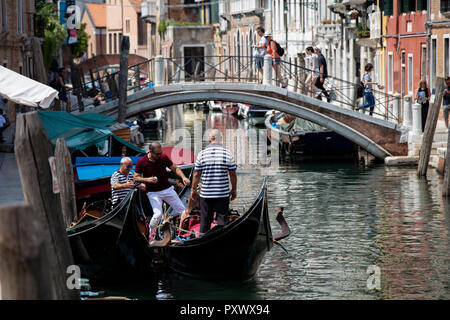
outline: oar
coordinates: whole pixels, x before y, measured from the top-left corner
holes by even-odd
[[[276,240],[273,240],[273,243],[277,245],[287,254],[289,254],[289,253],[285,247],[280,243]]]

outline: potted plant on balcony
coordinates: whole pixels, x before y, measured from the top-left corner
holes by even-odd
[[[365,22],[358,24],[354,32],[357,36],[357,37],[361,38],[365,38],[370,37],[370,31],[367,26]]]

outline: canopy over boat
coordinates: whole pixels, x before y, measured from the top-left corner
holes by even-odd
[[[110,136],[122,144],[138,153],[146,154],[145,151],[113,134],[109,128],[116,120],[106,115],[93,113],[78,115],[74,115],[66,112],[56,111],[43,111],[39,110],[38,113],[41,120],[53,145],[55,145],[58,138],[64,138],[70,151],[82,150],[91,146],[95,146],[101,148],[105,145],[105,142]]]
[[[13,71],[2,66],[0,66],[0,94],[6,98],[19,104],[34,107],[49,108],[54,99],[58,96],[58,92],[54,89],[50,87]]]

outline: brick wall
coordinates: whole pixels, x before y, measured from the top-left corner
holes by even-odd
[[[16,72],[20,72],[26,76],[33,77],[33,57],[31,45],[29,38],[34,35],[33,31],[34,27],[33,17],[30,13],[34,12],[35,1],[11,0],[6,0],[6,8],[1,8],[6,11],[6,20],[5,25],[6,29],[2,31],[2,27],[0,24],[0,64]],[[18,1],[22,1],[23,8],[22,21],[22,33],[18,34]]]

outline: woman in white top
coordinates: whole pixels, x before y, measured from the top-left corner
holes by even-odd
[[[306,54],[311,57],[312,66],[311,68],[311,72],[307,71],[308,75],[305,81],[305,85],[308,91],[308,95],[313,96],[313,94],[317,89],[314,85],[314,83],[319,74],[319,69],[318,65],[317,56],[314,52],[314,48],[311,46],[306,48]]]

